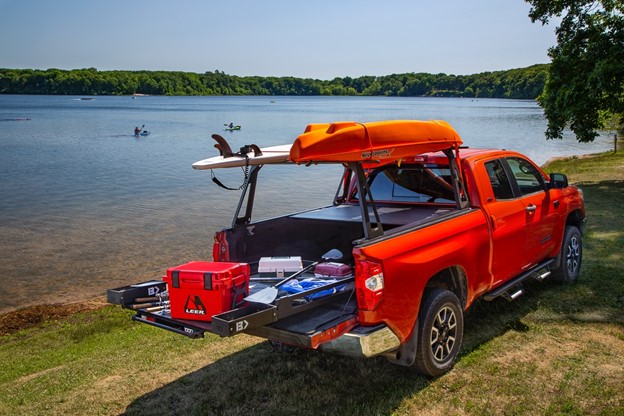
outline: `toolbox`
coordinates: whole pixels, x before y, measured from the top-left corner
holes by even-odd
[[[277,256],[275,257],[261,257],[259,263],[258,272],[261,277],[277,277],[281,278],[288,277],[297,272],[303,269],[302,257],[298,256]]]
[[[243,302],[248,293],[249,288],[250,268],[248,263],[214,262],[194,261],[175,267],[169,268],[163,280],[167,283],[170,301],[170,312],[172,318],[204,321],[211,321],[212,316],[234,309]]]

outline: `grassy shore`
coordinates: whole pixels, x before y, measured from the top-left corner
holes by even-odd
[[[467,317],[465,341],[458,364],[450,373],[433,380],[416,375],[409,369],[392,365],[382,359],[358,360],[303,350],[280,354],[272,352],[267,343],[250,336],[223,338],[211,335],[197,341],[130,321],[131,313],[111,306],[75,313],[63,319],[52,317],[35,327],[0,336],[0,415],[138,415],[171,414],[200,415],[317,415],[321,414],[344,415],[624,415],[624,153],[556,160],[545,169],[565,173],[584,190],[588,219],[582,274],[577,284],[562,286],[548,282],[527,284],[527,294],[515,302],[478,302]]]

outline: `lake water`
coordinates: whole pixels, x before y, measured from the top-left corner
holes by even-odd
[[[546,141],[543,133],[546,127],[543,112],[534,101],[513,100],[434,98],[310,97],[101,97],[88,100],[65,96],[0,96],[0,312],[34,304],[66,302],[104,294],[106,289],[163,276],[166,268],[194,260],[211,258],[213,232],[230,224],[239,192],[226,191],[212,184],[209,172],[192,170],[192,162],[218,154],[210,135],[217,132],[229,140],[233,149],[252,142],[262,146],[290,143],[311,123],[353,120],[362,122],[391,119],[442,119],[452,123],[468,147],[509,148],[525,153],[541,164],[551,157],[605,151],[613,145],[606,136],[590,144],[578,144],[569,133],[562,141]],[[341,171],[335,167],[265,167],[261,172],[255,213],[265,217],[330,203]],[[219,179],[233,188],[241,184],[243,176],[239,168],[218,172]],[[145,137],[132,136],[133,127],[144,125],[152,133]],[[243,125],[241,131],[224,132],[224,122]]]

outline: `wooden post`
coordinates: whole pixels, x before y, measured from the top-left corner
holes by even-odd
[[[614,153],[617,153],[617,146],[618,138],[617,133],[614,133]]]

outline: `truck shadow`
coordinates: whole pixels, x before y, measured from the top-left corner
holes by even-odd
[[[429,385],[431,380],[416,374],[410,369],[390,364],[383,358],[360,360],[305,350],[297,350],[291,353],[277,353],[265,342],[226,357],[138,398],[127,407],[126,415],[167,415],[187,414],[210,415],[324,415],[364,415],[391,414],[401,407],[405,402]],[[582,275],[577,283],[563,286],[547,281],[542,283],[530,282],[526,285],[526,294],[513,303],[498,299],[493,302],[476,302],[466,316],[465,335],[460,361],[482,345],[510,331],[524,332],[537,322],[559,321],[624,323],[621,311],[624,301],[622,296],[624,285],[620,278],[623,268],[620,255],[624,233],[621,219],[614,217],[614,202],[620,204],[620,195],[624,194],[624,182],[610,182],[583,186],[588,204],[588,211],[595,221],[589,223]],[[592,194],[600,189],[604,195],[605,189],[612,194],[607,203],[592,202]],[[607,221],[599,217],[613,218]]]
[[[409,399],[427,387],[433,380],[418,375],[412,369],[393,365],[383,358],[355,359],[305,350],[296,350],[290,353],[275,353],[266,341],[219,360],[136,399],[126,409],[126,415],[195,415],[317,415],[321,414],[352,415],[392,414]],[[578,284],[563,286],[548,282],[527,284],[527,294],[511,304],[501,299],[493,302],[477,302],[466,317],[465,337],[459,361],[484,344],[511,331],[525,332],[538,321],[569,321],[574,313],[577,321],[612,321],[609,312],[596,319],[597,304],[591,305],[575,295],[577,291],[586,292],[593,282],[581,280]]]
[[[373,415],[394,413],[407,400],[429,385],[432,379],[420,376],[411,369],[394,365],[381,358],[367,359],[355,359],[305,350],[296,350],[290,353],[275,353],[266,341],[217,361],[138,398],[127,407],[126,415],[196,415],[317,415],[321,414],[344,415]],[[536,310],[543,300],[559,290],[555,284],[529,284],[529,293],[514,303],[504,301],[478,302],[466,318],[466,332],[460,360],[485,343],[510,331],[526,332],[532,323],[523,319],[530,313]],[[561,318],[569,319],[567,314]]]
[[[390,414],[396,411],[406,399],[412,397],[431,383],[431,379],[418,375],[411,369],[391,364],[385,358],[355,359],[312,351],[298,349],[290,353],[275,353],[267,342],[263,342],[215,362],[138,398],[126,408],[126,415],[168,415],[187,414],[210,415],[317,415],[321,414],[352,415],[367,415]],[[534,296],[524,296],[525,305],[508,308],[496,303],[479,303],[477,312],[467,316],[466,342],[462,352],[462,357],[484,343],[511,330],[524,330],[520,323],[523,316],[540,302]]]
[[[357,360],[314,351],[299,350],[289,353],[275,353],[267,342],[263,342],[215,362],[138,398],[128,406],[124,414],[131,415],[293,415],[318,415],[329,414],[344,415],[389,414],[406,398],[416,393],[428,384],[428,380],[418,376],[408,369],[392,365],[384,359]]]

